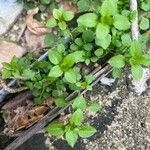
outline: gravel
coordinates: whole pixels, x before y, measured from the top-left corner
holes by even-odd
[[[70,148],[64,140],[52,137],[47,139],[49,150],[149,150],[150,148],[150,88],[140,96],[137,96],[133,91],[130,81],[131,79],[127,79],[128,74],[125,74],[124,76],[113,84],[112,87],[101,85],[99,84],[95,86],[93,91],[88,93],[87,97],[93,101],[99,102],[103,104],[103,108],[101,112],[89,117],[87,113],[88,119],[87,117],[86,122],[91,124],[97,129],[97,133],[93,136],[91,138],[79,140],[75,146],[75,148]]]

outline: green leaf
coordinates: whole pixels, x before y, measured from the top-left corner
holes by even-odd
[[[64,11],[63,13],[63,17],[65,21],[69,21],[73,19],[74,15],[75,14],[71,11]]]
[[[93,56],[93,58],[92,56],[90,60],[93,62],[99,61],[97,60],[99,59],[95,56]]]
[[[109,26],[107,25],[105,25],[101,23],[99,23],[96,28],[96,35],[97,39],[103,39],[101,38],[106,37],[109,33]]]
[[[52,18],[48,20],[46,24],[46,27],[51,28],[55,27],[57,25],[57,21],[54,19],[56,18]]]
[[[135,10],[131,12],[129,11],[130,12],[129,15],[130,22],[133,23],[133,22],[136,18],[137,14],[137,10],[136,12]]]
[[[66,73],[65,71],[64,77],[68,82],[72,83],[76,83],[77,79],[77,75],[75,71],[73,69],[69,69]]]
[[[141,45],[139,41],[133,41],[131,44],[130,52],[133,57],[142,56],[142,49]]]
[[[119,30],[126,30],[130,28],[130,23],[127,17],[122,15],[117,14],[117,15],[114,16],[114,23],[113,24],[115,27],[116,28]]]
[[[75,63],[83,62],[84,60],[83,55],[84,57],[84,52],[82,51],[76,51],[72,53],[71,52],[72,58],[73,59]]]
[[[76,132],[72,131],[67,131],[65,135],[65,138],[70,146],[73,147],[74,147],[75,143],[77,142],[78,136]]]
[[[132,65],[131,68],[132,75],[135,80],[140,80],[142,76],[143,72],[143,67],[142,69],[141,65]]]
[[[79,11],[88,11],[90,7],[90,1],[88,0],[79,0],[77,3],[77,4]]]
[[[83,44],[83,42],[81,38],[76,38],[75,40],[75,44],[79,45],[77,46],[82,46]]]
[[[48,46],[50,46],[54,43],[55,39],[55,35],[53,33],[50,33],[46,34],[44,41],[44,43]]]
[[[129,34],[123,34],[121,37],[122,43],[123,45],[129,47],[130,46],[132,42],[131,38]]]
[[[12,74],[15,78],[20,77],[20,73],[19,70],[14,70],[12,73]],[[35,75],[35,73],[31,73],[31,75],[27,73],[28,75],[25,76],[29,78],[32,79],[33,79]],[[26,75],[22,75],[24,76]]]
[[[122,69],[118,68],[113,68],[112,74],[114,78],[119,78],[120,77],[122,73]]]
[[[22,76],[27,77],[31,79],[33,79],[35,75],[35,72],[29,69],[24,69],[26,70],[23,70]]]
[[[85,62],[86,65],[89,65],[90,63],[90,59],[86,59]]]
[[[67,26],[66,22],[62,21],[58,23],[59,28],[62,30],[66,30]]]
[[[79,133],[78,131],[80,137],[85,138],[87,138],[95,134],[96,133],[96,129],[94,127],[87,125],[83,126],[79,129]]]
[[[4,71],[2,73],[2,78],[5,79],[9,79],[7,78],[11,77],[11,71],[9,70],[4,69]]]
[[[98,57],[101,57],[103,54],[104,53],[102,48],[100,48],[98,49],[93,53]]]
[[[10,63],[13,69],[18,68],[18,64],[19,58],[18,58],[15,56],[14,55]]]
[[[40,0],[41,4],[45,4],[43,5],[48,4],[49,4],[51,0]]]
[[[95,36],[94,35],[95,33],[94,32],[90,30],[85,30],[87,31],[84,31],[82,35],[82,39],[86,42],[92,42],[93,41]]]
[[[109,46],[111,42],[111,36],[109,33],[107,36],[96,38],[96,42],[95,40],[96,44],[96,45],[100,46],[104,49],[107,49]]]
[[[88,44],[84,44],[83,46],[86,51],[92,51],[93,47],[92,43],[86,43]]]
[[[122,55],[116,55],[118,56],[113,56],[108,62],[110,65],[116,68],[123,68],[125,64],[125,57]]]
[[[77,45],[74,43],[70,45],[70,49],[74,51],[77,51],[79,47],[77,46],[79,45]]]
[[[103,49],[107,49],[111,42],[111,35],[109,33],[109,26],[99,23],[96,28],[96,44],[102,47]]]
[[[73,55],[72,57],[72,53],[70,54],[69,54],[66,56],[64,58],[61,64],[61,66],[63,69],[67,68],[67,69],[73,66],[75,62],[74,57]]]
[[[84,112],[80,110],[82,109],[77,109],[72,115],[70,119],[70,123],[76,125],[77,126],[81,124],[84,119],[83,113]]]
[[[61,123],[54,122],[54,123],[49,124],[46,128],[46,130],[50,135],[57,136],[62,136],[64,133],[65,128],[63,124]]]
[[[88,106],[88,110],[93,111],[91,112],[96,112],[100,111],[101,107],[101,105],[97,103],[93,103]]]
[[[141,58],[141,64],[145,66],[150,66],[150,54],[144,54]]]
[[[11,64],[4,62],[3,64],[2,62],[3,68],[4,69],[9,70],[13,70],[13,67],[12,69]]]
[[[85,78],[85,79],[88,84],[92,83],[94,79],[93,75],[87,75]]]
[[[149,11],[150,9],[150,2],[145,3],[147,2],[142,2],[141,7],[144,11]]]
[[[92,13],[87,13],[81,16],[77,19],[78,25],[84,26],[87,27],[95,27],[97,25],[98,21],[98,16],[96,14]]]
[[[104,0],[104,2],[102,4],[100,12],[102,16],[112,16],[116,14],[117,14],[117,1],[119,0]]]
[[[72,106],[74,110],[77,109],[85,110],[86,106],[86,102],[84,98],[81,96],[77,96],[79,97],[75,98],[73,103]]]
[[[145,30],[149,29],[150,26],[149,19],[148,19],[144,17],[143,16],[140,22],[140,29]]]
[[[63,53],[61,52],[65,52],[65,48],[66,49],[64,45],[62,44],[58,44],[57,47],[58,52]]]
[[[53,14],[54,18],[58,20],[62,17],[63,13],[63,11],[60,7],[60,9],[53,9]]]
[[[55,64],[55,65],[59,64],[62,59],[62,54],[56,50],[55,49],[53,50],[49,50],[48,53],[48,57],[51,63]]]
[[[54,77],[55,78],[60,77],[63,73],[63,72],[59,66],[57,65],[53,67],[52,68],[49,73],[48,76],[50,77]]]
[[[62,107],[66,106],[67,103],[65,99],[63,98],[58,98],[54,100],[56,106],[58,107]]]

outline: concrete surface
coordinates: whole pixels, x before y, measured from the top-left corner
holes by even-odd
[[[16,20],[21,13],[23,9],[23,7],[19,4],[16,3],[15,0],[0,0],[0,35],[1,35],[7,32]]]

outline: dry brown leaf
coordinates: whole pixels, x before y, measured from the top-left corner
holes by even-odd
[[[51,29],[50,29],[46,27],[45,26],[43,23],[39,22],[33,18],[35,14],[37,14],[39,10],[38,6],[37,8],[36,8],[29,10],[27,14],[28,14],[26,19],[26,23],[27,27],[31,33],[32,32],[34,34],[39,35],[43,35],[49,32],[51,32]]]
[[[77,6],[71,3],[67,0],[61,0],[59,4],[59,6],[63,6],[63,7],[65,10],[75,12],[73,13],[77,12]]]
[[[14,132],[20,130],[24,128],[27,128],[31,126],[41,119],[44,115],[44,114],[48,109],[47,107],[43,106],[37,106],[30,108],[28,108],[24,106],[25,107],[19,107],[16,109],[15,109],[13,113],[8,111],[5,112],[4,119],[7,125],[7,131]]]
[[[25,34],[26,46],[29,51],[33,51],[38,49],[42,49],[46,47],[46,46],[44,42],[45,35],[36,35],[32,33],[27,29],[25,32]]]
[[[5,62],[10,62],[14,55],[17,57],[19,57],[23,56],[24,53],[25,55],[26,50],[20,46],[19,46],[15,43],[4,41],[0,41],[0,72],[2,69],[2,63]]]

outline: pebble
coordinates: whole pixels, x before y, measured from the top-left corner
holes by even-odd
[[[13,28],[15,31],[19,29],[19,26],[18,25],[14,25]]]

